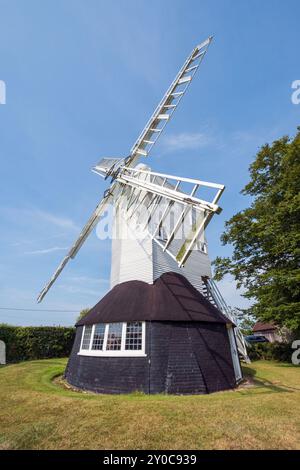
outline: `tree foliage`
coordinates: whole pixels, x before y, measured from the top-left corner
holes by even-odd
[[[236,319],[237,319],[239,328],[243,335],[251,335],[253,332],[253,328],[256,322],[256,321],[252,315],[247,309],[233,308],[232,310]]]
[[[86,308],[82,310],[81,310],[76,320],[76,322],[77,322],[83,318],[90,310],[90,308]]]
[[[231,257],[223,258],[218,257],[215,261],[215,279],[220,280],[226,273],[233,275],[239,287],[243,286],[246,290],[245,296],[254,301],[251,311],[255,317],[267,322],[272,321],[280,326],[286,326],[294,330],[300,328],[300,272],[299,267],[300,253],[300,126],[296,135],[292,140],[285,136],[271,145],[267,144],[262,147],[258,153],[255,160],[250,166],[250,181],[242,191],[242,194],[252,196],[252,203],[249,207],[233,216],[225,225],[225,230],[221,238],[223,244],[233,244],[233,253]]]

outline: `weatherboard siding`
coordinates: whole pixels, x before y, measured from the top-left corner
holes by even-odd
[[[77,327],[76,337],[65,375],[67,380],[70,384],[83,389],[101,393],[126,393],[136,391],[147,393],[202,394],[235,387],[235,380],[226,325],[195,322],[146,322],[146,357],[94,357],[78,355],[83,327]]]
[[[199,251],[194,251],[187,261],[184,267],[179,267],[176,261],[165,252],[162,249],[154,240],[153,243],[153,281],[159,278],[163,273],[170,272],[175,272],[185,276],[194,287],[202,293],[202,281],[201,276],[205,276],[212,277],[211,270],[211,264],[208,255]]]
[[[126,228],[124,223],[119,229],[121,238],[114,238],[112,241],[112,255],[111,278],[111,288],[120,283],[132,280],[141,280],[148,283],[153,283],[152,244],[150,237],[145,237],[144,239],[134,238],[126,238]]]
[[[134,391],[142,391],[147,393],[149,376],[148,374],[147,357],[100,357],[82,356],[78,355],[83,328],[78,326],[74,344],[65,374],[67,380],[70,384],[82,389],[93,391],[99,393],[126,393]],[[146,337],[146,343],[148,342]]]
[[[143,239],[131,237],[132,239],[126,238],[126,232],[125,221],[119,225],[118,232],[120,238],[113,237],[112,244],[111,288],[118,284],[132,280],[140,280],[148,283],[152,283],[163,274],[167,272],[176,272],[185,276],[195,288],[202,292],[202,276],[212,277],[210,260],[208,254],[195,250],[188,259],[185,266],[181,268],[173,258],[167,253],[153,240],[147,236]],[[112,233],[116,234],[116,228],[115,226]],[[173,245],[180,244],[176,240]]]
[[[176,323],[167,322],[163,323],[152,323],[151,342],[152,347],[151,354],[151,393],[163,392],[177,394],[201,394],[209,392],[206,388],[202,373],[196,360],[195,353],[189,337],[189,328],[197,329],[199,326],[184,322]]]

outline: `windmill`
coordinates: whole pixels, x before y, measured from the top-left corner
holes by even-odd
[[[214,214],[218,214],[222,211],[218,204],[225,185],[154,172],[140,160],[145,161],[174,113],[192,81],[212,41],[212,36],[208,39],[196,46],[186,60],[132,147],[128,156],[123,158],[104,157],[92,170],[105,179],[111,178],[111,183],[75,242],[49,281],[39,295],[37,302],[41,302],[70,259],[74,258],[104,212],[112,205],[114,210],[112,253],[111,285],[113,289],[125,282],[143,281],[151,284],[166,273],[171,272],[183,275],[192,286],[234,324],[236,323],[233,313],[227,305],[212,278],[210,261],[208,256],[205,230]],[[247,353],[241,331],[236,327],[230,332],[232,357],[237,355],[235,344],[241,357],[247,360]],[[241,377],[240,366],[236,357],[234,362],[236,379]],[[90,330],[90,347],[93,339],[94,330]],[[107,330],[104,335],[107,342]]]

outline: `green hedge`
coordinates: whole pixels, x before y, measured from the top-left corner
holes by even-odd
[[[0,324],[0,340],[4,341],[6,345],[6,362],[16,362],[26,360],[43,359],[57,357],[64,357],[70,354],[75,335],[75,328],[69,327],[27,327],[13,326],[4,324]]]
[[[277,342],[273,343],[259,343],[251,344],[248,348],[248,355],[251,360],[260,360],[258,359],[267,360],[272,360],[291,363],[291,356],[294,351],[291,346],[291,343],[282,343]]]

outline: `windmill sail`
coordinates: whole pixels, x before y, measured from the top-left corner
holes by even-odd
[[[134,161],[141,156],[147,156],[157,141],[166,125],[172,116],[179,103],[187,90],[206,53],[209,46],[212,40],[210,36],[207,40],[196,46],[186,60],[168,89],[153,113],[131,149],[131,161]]]
[[[204,230],[212,216],[222,210],[217,203],[224,189],[223,185],[188,178],[184,178],[150,171],[137,167],[124,169],[116,179],[123,186],[126,197],[120,198],[120,202],[123,206],[125,217],[138,227],[147,230],[152,239],[158,244],[181,266],[185,263],[194,248],[205,251]],[[200,197],[202,189],[213,192],[212,200],[208,201]]]
[[[111,192],[99,202],[99,203],[86,224],[82,230],[79,236],[76,240],[66,256],[65,256],[60,264],[49,281],[42,290],[39,295],[37,301],[41,302],[66,265],[70,259],[74,258],[85,241],[95,226],[101,215],[104,211],[108,204],[111,200],[113,193],[113,189],[117,189],[115,184],[115,188],[111,188]]]
[[[212,40],[211,36],[203,42],[195,47],[186,60],[161,100],[137,139],[130,150],[130,155],[127,159],[110,157],[103,158],[92,170],[106,178],[106,177],[119,171],[121,164],[125,164],[126,167],[131,167],[135,165],[141,157],[148,156],[152,148],[158,140],[168,121],[169,121],[192,81],[205,55]]]
[[[123,184],[121,195],[125,194],[124,188],[124,184],[132,189],[132,197],[136,192],[132,182],[138,175],[132,173],[123,177],[122,174],[137,163],[140,156],[147,156],[149,152],[158,139],[162,131],[174,112],[185,93],[206,53],[208,47],[213,37],[209,37],[206,41],[196,46],[188,57],[151,117],[143,130],[131,149],[130,156],[125,159],[121,158],[108,157],[103,159],[95,166],[93,170],[105,178],[111,175],[113,179],[117,178],[117,180]],[[109,189],[107,195],[98,205],[76,241],[38,297],[38,302],[41,301],[55,281],[69,260],[75,257],[78,251],[94,227],[107,204],[113,197],[120,194],[115,183]],[[156,201],[166,198],[165,194],[160,194],[156,193]],[[172,197],[176,197],[176,190]],[[151,192],[149,188],[146,191]]]

